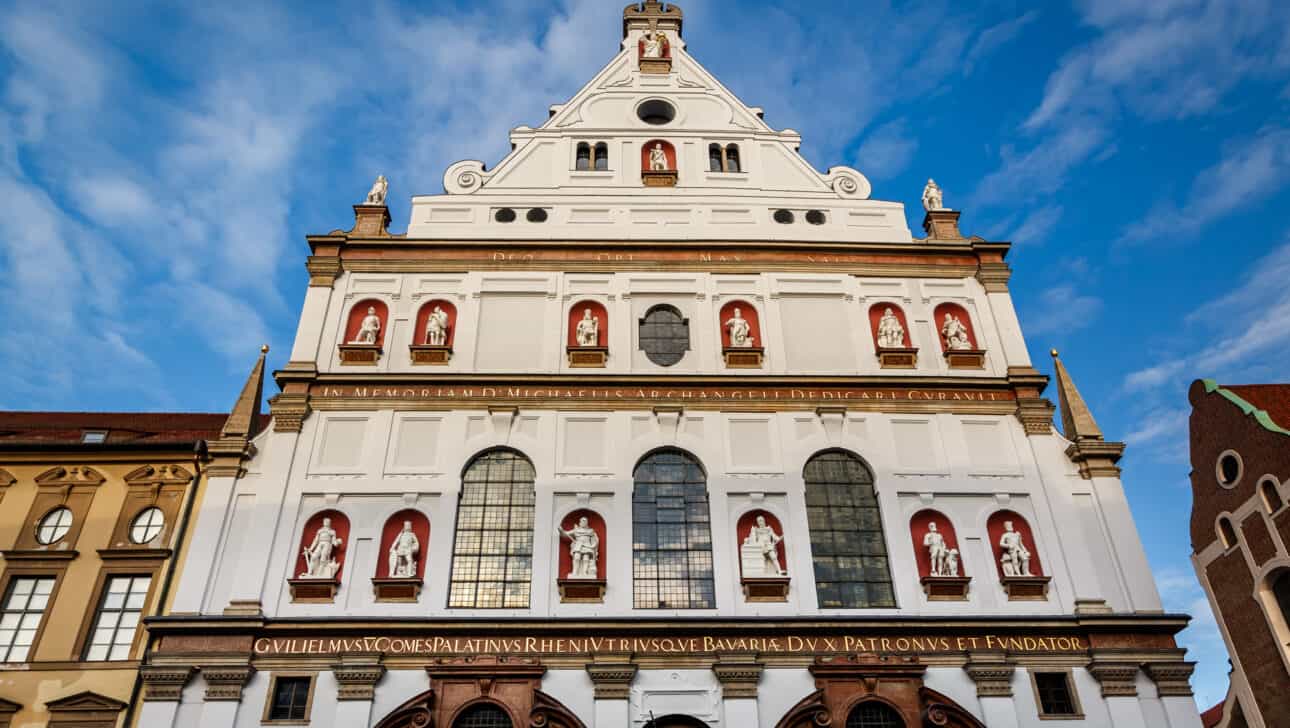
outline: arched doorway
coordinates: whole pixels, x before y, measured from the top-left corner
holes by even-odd
[[[848,715],[845,728],[905,728],[905,723],[897,711],[886,704],[875,700],[860,702]]]
[[[779,720],[775,728],[818,728],[823,725],[846,728],[986,728],[982,722],[947,696],[925,687],[922,681],[927,667],[915,658],[884,658],[874,653],[818,659],[810,669],[818,689],[800,701]]]
[[[478,703],[464,710],[453,722],[453,728],[513,728],[513,724],[507,712],[501,706],[491,703]]]
[[[545,728],[586,728],[583,722],[560,702],[540,690],[544,668],[538,661],[515,658],[480,657],[437,662],[425,668],[430,680],[430,689],[406,702],[376,724],[374,728],[423,728],[430,725],[446,728],[526,728],[539,725]]]
[[[680,715],[669,715],[658,718],[656,718],[645,724],[645,728],[709,728],[707,724],[699,719],[688,716]]]

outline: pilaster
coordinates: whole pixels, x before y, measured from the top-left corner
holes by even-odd
[[[603,700],[627,700],[629,696],[630,686],[638,670],[637,665],[631,662],[629,655],[594,656],[593,662],[586,665],[586,670],[593,683],[594,689],[594,698],[598,703]]]
[[[206,682],[205,701],[241,701],[243,689],[254,673],[256,669],[248,664],[239,665],[201,666],[201,675]]]
[[[195,672],[195,667],[179,665],[144,665],[138,670],[143,686],[143,701],[147,702],[156,701],[180,701],[183,689]]]
[[[720,654],[712,669],[721,685],[723,699],[756,699],[758,695],[758,686],[764,667],[761,663],[744,655],[730,655]]]
[[[335,726],[366,726],[370,723],[376,685],[385,674],[385,668],[381,663],[381,655],[359,654],[357,655],[343,655],[338,663],[332,665],[331,669],[338,686],[336,716]]]
[[[1011,683],[1016,667],[1015,663],[1008,659],[1004,653],[972,653],[963,668],[975,684],[978,697],[985,698],[1012,698],[1013,692]]]
[[[1143,664],[1143,668],[1149,678],[1155,683],[1160,697],[1192,697],[1193,693],[1190,680],[1195,668],[1195,662],[1160,662]]]

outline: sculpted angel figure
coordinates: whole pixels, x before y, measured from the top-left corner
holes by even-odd
[[[724,326],[728,333],[731,347],[740,348],[754,347],[754,338],[751,334],[751,327],[749,321],[742,317],[741,309],[735,308],[732,313],[732,317],[725,322]]]
[[[948,576],[946,566],[947,550],[944,538],[937,530],[936,522],[929,522],[928,531],[923,538],[923,545],[928,551],[930,559],[930,576]]]
[[[891,307],[887,307],[880,319],[878,326],[878,347],[883,348],[904,348],[905,330]]]
[[[417,561],[420,545],[418,538],[412,529],[411,521],[404,521],[401,532],[397,535],[390,548],[388,556],[389,578],[415,578],[417,570]]]
[[[384,205],[386,199],[388,188],[388,183],[386,179],[382,174],[378,176],[366,197],[365,204],[370,205]]]
[[[586,308],[582,319],[578,321],[575,331],[575,337],[579,347],[593,347],[598,345],[599,341],[599,321],[595,318],[591,309]]]
[[[330,518],[324,518],[321,526],[316,532],[311,545],[303,551],[306,564],[306,571],[300,574],[300,578],[316,578],[329,579],[334,578],[339,568],[339,564],[334,557],[334,552],[342,546],[342,541],[332,527]]]
[[[426,331],[426,344],[433,346],[445,346],[448,327],[448,314],[444,312],[440,306],[435,306],[431,313],[427,318]]]
[[[780,568],[777,547],[784,537],[775,533],[772,527],[768,526],[765,517],[759,515],[744,542],[744,546],[754,546],[758,548],[762,558],[762,575],[782,576],[784,571]]]
[[[649,165],[650,171],[668,171],[668,164],[665,151],[661,143],[656,143],[650,151],[649,158]]]
[[[666,35],[661,31],[657,31],[653,33],[648,33],[643,36],[643,44],[642,57],[654,59],[663,57],[664,48],[666,43]]]
[[[1001,564],[1005,576],[1032,576],[1030,566],[1031,552],[1026,548],[1022,535],[1015,530],[1012,521],[1004,521],[1005,532],[1000,537],[999,545],[1002,551]]]
[[[574,528],[564,532],[558,525],[556,529],[560,537],[570,541],[569,551],[572,564],[568,579],[597,579],[597,565],[599,545],[599,537],[595,530],[589,526],[589,519],[585,516],[581,516]]]
[[[926,211],[931,211],[944,209],[943,202],[943,193],[941,189],[933,180],[929,178],[922,195],[922,201]]]
[[[941,334],[945,339],[948,348],[954,350],[970,350],[972,346],[968,334],[967,328],[959,318],[950,313],[946,313],[941,330]]]
[[[381,322],[379,316],[377,316],[375,307],[369,306],[366,316],[362,320],[359,331],[351,344],[370,345],[374,345],[377,343],[379,334],[381,327]]]

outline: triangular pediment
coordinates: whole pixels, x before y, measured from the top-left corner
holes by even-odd
[[[46,709],[51,713],[120,711],[127,707],[125,703],[90,691],[84,691],[79,693],[52,701],[46,703]]]
[[[86,485],[98,485],[105,481],[105,476],[93,468],[86,466],[59,466],[50,469],[37,476],[35,480],[38,485],[47,486]]]

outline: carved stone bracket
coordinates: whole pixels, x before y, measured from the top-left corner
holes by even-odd
[[[196,670],[191,666],[153,665],[145,665],[140,668],[139,673],[144,688],[143,701],[180,701],[183,689]]]
[[[1011,269],[1006,263],[981,261],[975,278],[982,284],[987,293],[1008,292],[1008,284],[1011,274]]]
[[[740,369],[744,368],[757,369],[762,368],[764,356],[764,349],[760,347],[724,347],[723,356],[726,368],[733,369]]]
[[[593,683],[595,700],[625,700],[629,698],[630,685],[638,670],[637,666],[631,662],[628,655],[608,655],[601,657],[596,657],[594,661],[586,665],[586,670]]]
[[[971,578],[966,576],[927,576],[921,578],[920,582],[929,601],[966,601]]]
[[[343,344],[338,347],[341,365],[358,365],[373,366],[377,364],[382,353],[381,346],[373,344]]]
[[[1195,668],[1195,662],[1180,662],[1170,662],[1148,663],[1142,667],[1157,686],[1158,694],[1162,697],[1189,697],[1193,696],[1190,678]]]
[[[337,699],[341,701],[370,701],[374,699],[375,686],[385,673],[385,667],[381,664],[379,655],[347,655],[342,657],[340,662],[331,666],[333,675],[338,684]]]
[[[306,268],[310,275],[309,285],[313,287],[332,287],[343,270],[340,258],[335,256],[309,256],[306,261]]]
[[[558,579],[557,584],[562,603],[603,603],[607,584],[605,579]]]
[[[291,432],[298,433],[302,430],[303,422],[308,416],[311,410],[307,393],[292,393],[282,392],[269,400],[270,410],[273,420],[275,432]]]
[[[917,365],[917,348],[878,348],[877,353],[881,368],[888,369],[914,369]]]
[[[1008,596],[1009,601],[1045,601],[1048,597],[1048,587],[1051,580],[1050,576],[1004,576],[1000,578],[1000,582]]]
[[[972,369],[976,370],[983,369],[985,365],[985,350],[979,349],[949,349],[944,352],[944,357],[950,369]]]
[[[423,585],[422,578],[377,578],[371,578],[376,602],[412,603],[417,602]]]
[[[758,685],[764,668],[762,664],[743,655],[719,655],[717,663],[713,665],[712,669],[722,687],[722,696],[726,699],[756,699],[758,695]]]
[[[1093,661],[1087,668],[1092,677],[1100,684],[1103,697],[1136,697],[1138,694],[1136,682],[1138,667],[1136,663]]]
[[[787,602],[790,584],[790,578],[786,576],[781,577],[742,578],[741,583],[746,601],[751,603],[756,602]]]
[[[642,180],[645,187],[675,187],[678,179],[678,173],[674,170],[665,170],[661,171],[651,170],[644,170],[642,173]]]
[[[1018,397],[1018,405],[1016,416],[1022,422],[1024,430],[1027,435],[1047,435],[1052,433],[1053,427],[1053,416],[1056,408],[1049,399],[1041,397]]]
[[[568,363],[571,368],[605,368],[608,356],[608,347],[588,347],[566,346]]]
[[[452,348],[448,346],[436,345],[409,345],[411,362],[415,365],[447,365],[451,359]]]
[[[976,685],[978,697],[994,697],[1011,698],[1013,694],[1011,682],[1016,666],[1001,653],[995,654],[972,654],[963,668]]]
[[[210,701],[240,701],[242,697],[242,690],[256,670],[252,665],[229,665],[227,666],[201,666],[201,673],[206,683],[205,700]]]
[[[288,580],[293,603],[333,603],[340,586],[340,579],[301,578]]]

